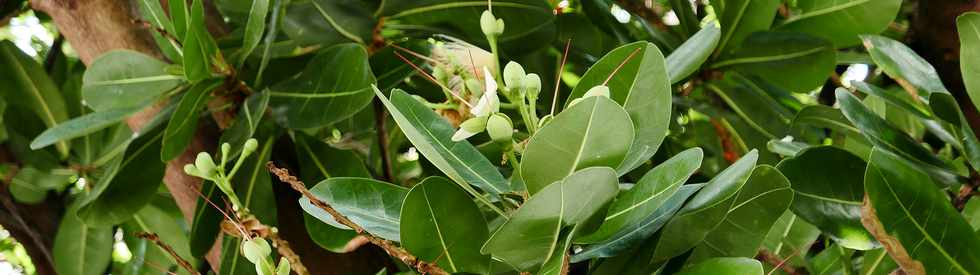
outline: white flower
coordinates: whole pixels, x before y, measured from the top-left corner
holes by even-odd
[[[483,67],[485,84],[485,91],[475,106],[470,111],[471,114],[478,117],[486,116],[492,113],[495,113],[499,111],[499,99],[497,93],[497,84],[489,70],[485,67]]]

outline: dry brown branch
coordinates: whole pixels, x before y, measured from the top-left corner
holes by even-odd
[[[194,269],[192,265],[189,262],[178,255],[173,248],[159,239],[158,235],[153,233],[143,232],[135,233],[137,237],[148,240],[153,242],[167,252],[177,263],[180,266],[186,270],[191,274],[200,275],[200,273]]]
[[[387,240],[375,236],[364,230],[364,228],[355,223],[328,204],[315,196],[306,188],[304,183],[294,176],[290,174],[288,170],[284,168],[278,168],[271,161],[267,163],[267,168],[283,182],[288,184],[295,190],[299,192],[305,197],[314,205],[330,214],[336,221],[354,230],[360,235],[366,238],[372,243],[382,248],[387,254],[400,260],[407,265],[412,267],[422,274],[448,275],[449,273],[440,268],[434,263],[426,262],[413,255],[403,248],[398,246]]]

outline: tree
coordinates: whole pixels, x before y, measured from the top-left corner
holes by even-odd
[[[40,274],[289,274],[452,273],[625,274],[797,274],[980,273],[978,222],[980,203],[972,197],[980,179],[980,126],[980,17],[975,4],[914,1],[753,1],[521,0],[465,1],[440,0],[66,1],[0,1],[1,26],[11,30],[25,18],[35,18],[56,31],[52,43],[0,41],[0,207],[0,225],[12,238],[0,239],[0,251],[25,272]]]

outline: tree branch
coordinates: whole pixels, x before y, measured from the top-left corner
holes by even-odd
[[[177,263],[180,266],[192,274],[197,275],[201,275],[193,267],[188,261],[179,256],[173,248],[159,239],[158,235],[154,233],[141,232],[137,232],[136,235],[139,238],[145,239],[153,242],[167,252]]]
[[[320,208],[328,213],[338,222],[354,230],[360,235],[366,237],[371,243],[380,247],[391,256],[396,258],[423,274],[427,274],[448,275],[449,273],[440,268],[434,263],[424,262],[404,249],[387,240],[375,236],[364,230],[364,228],[355,223],[328,204],[315,196],[306,188],[304,183],[294,176],[291,175],[287,169],[276,167],[271,161],[266,164],[269,171],[276,175],[281,181],[288,184],[294,189],[310,200],[312,204]]]

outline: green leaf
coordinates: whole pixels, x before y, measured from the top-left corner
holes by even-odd
[[[365,166],[363,161],[351,150],[342,150],[334,148],[323,142],[299,133],[295,133],[294,138],[296,152],[300,168],[299,175],[304,183],[315,183],[331,177],[357,177],[370,178],[371,174]],[[347,243],[358,234],[352,230],[340,229],[321,222],[316,218],[304,212],[304,222],[306,230],[312,240],[320,246],[332,252],[341,253],[345,252]]]
[[[4,83],[5,89],[0,89],[0,93],[8,105],[20,107],[34,112],[46,127],[52,127],[59,123],[68,119],[67,107],[63,98],[56,86],[39,64],[19,50],[11,41],[0,41],[0,83]],[[68,142],[60,142],[56,145],[59,153],[63,157],[68,155]]]
[[[837,89],[836,94],[837,100],[844,115],[875,145],[889,151],[900,154],[909,159],[916,160],[918,166],[926,170],[935,178],[940,179],[942,184],[947,184],[956,181],[957,176],[950,171],[950,166],[927,149],[918,144],[915,140],[873,112],[853,95],[843,89]]]
[[[99,179],[92,191],[85,197],[78,211],[78,216],[89,226],[112,226],[123,222],[127,220],[149,202],[156,192],[163,179],[165,164],[159,160],[162,133],[158,131],[154,134],[145,136],[136,141],[127,151],[124,157],[119,157],[113,163],[109,164],[107,174]]]
[[[291,3],[287,8],[283,23],[283,31],[291,38],[305,45],[318,45],[329,46],[346,42],[354,42],[360,44],[369,43],[376,20],[364,1],[348,0],[333,1],[321,0],[313,0]]]
[[[719,96],[739,117],[743,118],[745,123],[768,139],[780,138],[788,133],[791,112],[771,97],[755,82],[734,73],[730,73],[727,77],[720,82],[706,84],[707,89]]]
[[[800,32],[821,37],[831,41],[838,49],[856,45],[860,43],[859,35],[866,34],[876,34],[884,31],[895,18],[902,4],[902,0],[855,0],[833,1],[809,0],[798,0],[796,6],[800,12],[789,17],[781,23],[776,29],[780,31]]]
[[[782,213],[786,211],[793,200],[793,192],[790,188],[790,181],[775,168],[765,164],[755,168],[747,181],[738,193],[735,203],[722,223],[706,236],[703,242],[693,250],[693,254],[688,258],[688,263],[700,262],[713,257],[754,257],[760,248],[767,234]]]
[[[624,109],[608,98],[597,96],[588,98],[563,111],[531,137],[523,154],[520,166],[522,176],[529,194],[535,194],[546,186],[562,179],[578,170],[589,167],[617,167],[624,161],[633,139],[633,128],[628,114]]]
[[[665,61],[668,74],[671,84],[675,84],[680,82],[687,77],[694,73],[703,65],[714,50],[718,43],[721,33],[720,29],[714,24],[708,24],[687,40],[667,56]]]
[[[174,25],[174,33],[181,41],[185,41],[188,26],[189,22],[188,21],[189,19],[186,0],[167,0],[169,13],[171,17],[172,21]]]
[[[26,166],[17,170],[15,175],[10,180],[9,191],[15,200],[22,203],[35,204],[44,200],[48,191],[52,190],[56,192],[62,192],[67,186],[71,184],[77,175],[75,171],[68,169],[53,169],[43,170],[30,166]]]
[[[975,50],[980,48],[980,13],[974,12],[968,12],[961,15],[957,18],[957,27],[960,43],[960,68],[967,93],[975,106],[980,106],[980,52]]]
[[[266,27],[266,18],[269,12],[269,4],[270,0],[252,0],[251,7],[249,13],[248,21],[246,24],[242,44],[242,48],[239,53],[241,62],[242,64],[261,41]]]
[[[232,187],[244,206],[249,209],[249,213],[255,215],[263,224],[274,226],[277,224],[276,196],[273,189],[271,177],[266,167],[266,163],[270,161],[273,149],[276,139],[272,136],[263,133],[256,138],[260,141],[257,151],[252,155],[248,156],[243,164],[232,180]]]
[[[193,83],[212,77],[212,67],[215,63],[216,59],[220,57],[220,53],[214,40],[206,28],[205,13],[203,6],[203,0],[193,0],[191,4],[190,11],[188,15],[188,22],[186,35],[183,40],[183,44],[184,60],[183,64],[184,74],[187,80]]]
[[[956,101],[944,86],[935,69],[925,60],[916,54],[912,49],[900,42],[885,37],[874,35],[861,35],[863,42],[875,63],[889,76],[895,79],[904,80],[919,90],[919,95],[927,98],[932,111],[937,117],[955,125],[961,125],[960,109]]]
[[[469,185],[474,185],[493,196],[511,191],[508,181],[502,176],[495,166],[481,154],[476,148],[466,141],[453,142],[451,138],[456,129],[440,116],[410,95],[398,89],[392,91],[390,100],[384,97],[379,90],[375,89],[375,93],[389,111],[403,133],[426,159],[471,194],[479,199],[483,198]]]
[[[679,275],[760,275],[764,274],[763,271],[762,264],[756,260],[749,258],[713,258],[687,268],[676,274]]]
[[[391,184],[366,178],[340,177],[333,177],[320,182],[310,190],[317,198],[322,200],[363,228],[368,232],[388,240],[399,241],[399,232],[400,210],[409,190],[405,188]],[[302,198],[299,202],[305,211],[323,222],[338,228],[345,229],[349,228],[335,221],[329,213],[315,206],[307,198]]]
[[[782,88],[795,92],[809,92],[823,84],[826,79],[834,70],[836,63],[834,47],[827,41],[821,38],[797,33],[775,32],[758,32],[748,36],[740,46],[736,48],[733,54],[720,61],[713,63],[710,68],[717,68],[730,67],[741,72],[756,75]]]
[[[240,153],[246,141],[254,135],[267,109],[270,99],[269,92],[266,91],[254,94],[248,97],[242,105],[237,115],[235,120],[229,128],[223,132],[219,140],[219,144],[229,143],[232,148],[229,155],[236,156]]]
[[[881,226],[879,230],[896,239],[887,240],[891,245],[904,247],[908,254],[929,274],[973,274],[980,273],[980,255],[972,253],[973,249],[980,246],[980,239],[970,226],[950,204],[946,195],[935,187],[927,175],[898,156],[880,149],[874,149],[871,154],[865,178],[865,185],[868,201]]]
[[[898,268],[898,267],[894,260],[889,257],[885,249],[881,248],[865,252],[864,254],[860,271],[860,275],[888,275]]]
[[[843,114],[840,109],[822,105],[809,105],[800,110],[793,119],[791,123],[791,127],[793,134],[802,136],[807,127],[812,127],[829,130],[849,137],[857,138],[866,143],[868,142],[861,133],[859,129],[853,126]]]
[[[322,127],[349,118],[365,107],[372,99],[371,87],[376,81],[369,65],[367,52],[362,46],[355,44],[341,44],[327,49],[315,56],[300,75],[273,86],[270,90],[272,110],[279,123],[291,129]]]
[[[117,109],[143,107],[179,85],[183,81],[180,76],[168,74],[166,70],[167,64],[154,58],[138,52],[127,50],[113,50],[97,57],[88,67],[83,78],[82,96],[85,104],[96,111],[102,111]]]
[[[882,98],[887,102],[904,110],[911,114],[923,119],[932,119],[932,114],[929,109],[920,105],[916,102],[896,94],[896,90],[888,91],[874,85],[858,81],[852,81],[851,85],[859,91],[866,94],[876,96]]]
[[[176,30],[174,25],[161,5],[161,1],[145,0],[139,0],[138,3],[141,16],[155,27],[163,30],[170,34],[176,34]],[[161,51],[167,58],[177,63],[182,63],[183,57],[183,53],[179,42],[169,38],[156,31],[150,32]]]
[[[571,257],[571,262],[579,262],[593,258],[605,258],[620,255],[627,255],[629,250],[637,247],[641,245],[663,227],[683,205],[686,200],[703,186],[703,184],[682,185],[680,188],[664,201],[662,205],[637,222],[624,227],[619,231],[614,233],[612,236],[597,243],[586,246],[582,250]]]
[[[720,22],[722,34],[718,47],[718,53],[726,54],[735,48],[739,47],[744,39],[754,32],[768,30],[772,24],[781,1],[777,0],[723,0],[711,4],[714,6]]]
[[[224,82],[220,79],[214,79],[195,84],[183,95],[172,115],[165,130],[162,142],[161,157],[162,161],[168,161],[180,155],[191,142],[197,127],[199,117],[200,109],[205,106],[211,97],[210,95],[213,89]]]
[[[528,271],[548,259],[558,246],[561,228],[572,227],[584,222],[605,207],[614,197],[618,191],[618,186],[615,171],[607,167],[593,167],[580,170],[564,179],[549,185],[533,196],[493,233],[488,241],[483,245],[481,252],[486,253],[522,271]]]
[[[31,149],[40,149],[56,143],[61,142],[88,135],[95,132],[116,124],[122,121],[141,109],[138,107],[134,108],[112,109],[86,114],[58,124],[53,127],[49,128],[36,137],[30,144]]]
[[[167,205],[162,202],[154,202],[142,208],[132,218],[122,226],[127,237],[131,237],[139,232],[147,232],[157,234],[161,241],[171,246],[177,254],[187,261],[197,262],[191,255],[187,235],[181,224],[173,222],[184,219],[175,205]],[[128,266],[127,270],[132,269],[143,270],[140,274],[153,274],[159,266],[167,267],[177,265],[169,253],[157,245],[147,240],[138,239],[136,240],[127,240],[127,246],[131,243],[138,244],[143,248],[146,254],[162,256],[147,262],[145,258],[138,266]],[[153,260],[161,260],[166,262],[152,262]],[[137,247],[129,247],[132,252]],[[145,250],[153,250],[152,253]]]
[[[646,42],[636,42],[619,47],[608,53],[591,67],[583,76],[569,96],[569,100],[581,97],[591,88],[598,85],[607,85],[610,90],[610,97],[628,112],[636,135],[628,154],[622,163],[605,164],[615,167],[618,165],[617,171],[622,174],[634,169],[646,161],[655,153],[666,136],[667,128],[670,119],[671,93],[664,57],[654,44]],[[603,132],[627,134],[627,132],[616,130],[619,126],[613,123],[607,125],[614,128],[603,128]],[[540,182],[539,188],[552,182]],[[533,193],[532,188],[528,189]]]
[[[763,248],[769,252],[785,260],[787,265],[796,266],[801,266],[805,264],[804,256],[820,235],[820,230],[798,217],[790,211],[786,211],[776,222],[763,242]],[[798,199],[794,197],[794,201]]]
[[[113,227],[92,227],[85,224],[75,214],[76,205],[71,205],[62,218],[58,226],[58,230],[54,238],[54,243],[52,254],[55,269],[58,274],[87,275],[96,275],[103,274],[110,262],[113,245]]]
[[[403,247],[421,260],[436,263],[446,271],[454,273],[463,272],[481,274],[490,273],[490,256],[480,254],[480,246],[487,240],[489,233],[487,223],[474,201],[462,190],[448,179],[440,177],[429,177],[413,187],[406,197],[401,209],[400,237]]]
[[[576,238],[576,243],[591,243],[603,241],[627,227],[646,220],[648,216],[672,198],[690,176],[700,168],[703,153],[700,148],[692,148],[678,154],[649,171],[630,189],[619,194],[611,205],[603,222],[597,231],[589,235]]]
[[[796,195],[791,209],[796,215],[819,228],[839,245],[852,249],[866,250],[879,246],[871,234],[866,231],[861,223],[861,207],[864,191],[864,173],[866,166],[864,160],[840,148],[828,146],[809,148],[793,158],[780,162],[778,167],[792,183]]]
[[[445,27],[452,31],[460,32],[466,41],[484,41],[485,37],[480,28],[479,18],[482,12],[487,9],[488,2],[480,0],[426,0],[422,1],[414,0],[387,0],[381,10],[379,14],[390,20],[397,20],[413,29],[420,27],[427,29],[434,27]],[[503,48],[512,50],[516,52],[528,52],[551,44],[548,43],[527,43],[527,41],[535,41],[548,42],[553,41],[557,33],[553,8],[546,0],[498,0],[492,2],[492,11],[495,17],[505,22],[505,30],[497,39]]]
[[[841,274],[852,274],[854,273],[852,262],[853,251],[834,244],[832,244],[816,255],[810,258],[807,268],[812,274],[822,275]]]
[[[684,206],[663,228],[662,235],[671,237],[665,238],[660,238],[655,247],[656,248],[651,263],[662,262],[670,258],[681,254],[699,244],[716,227],[724,221],[728,213],[735,205],[735,200],[739,191],[745,183],[754,167],[758,158],[757,150],[752,150],[716,176],[709,182],[691,199]]]

